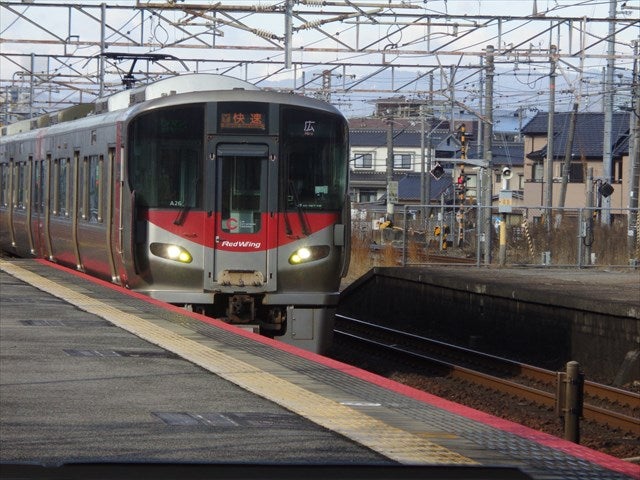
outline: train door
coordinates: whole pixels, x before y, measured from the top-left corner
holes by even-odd
[[[44,160],[35,160],[33,163],[32,190],[31,213],[32,211],[31,221],[33,236],[33,253],[38,256],[44,256],[44,251],[42,244],[43,232],[42,234],[43,225],[42,214],[43,196]]]
[[[17,166],[12,157],[9,161],[8,174],[9,175],[8,182],[8,228],[11,245],[15,248],[16,242],[14,223],[14,212],[16,200],[16,176]]]
[[[263,288],[269,279],[268,265],[269,245],[269,219],[268,213],[269,197],[269,146],[265,144],[248,144],[220,143],[215,147],[216,173],[215,177],[216,205],[216,224],[214,230],[214,282],[220,287],[231,287],[236,290],[240,287],[259,287]]]

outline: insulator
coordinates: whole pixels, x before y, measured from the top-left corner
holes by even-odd
[[[252,33],[256,34],[258,36],[269,39],[277,38],[277,36],[273,33],[260,29],[252,29]]]
[[[301,30],[314,28],[322,25],[325,22],[322,20],[318,20],[310,22],[309,22],[305,24],[298,28]]]
[[[272,12],[276,10],[276,8],[275,7],[270,5],[257,4],[253,6],[253,10],[256,12]]]

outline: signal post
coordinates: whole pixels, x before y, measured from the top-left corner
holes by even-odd
[[[464,218],[465,214],[464,207],[466,196],[466,177],[464,172],[465,164],[464,162],[467,160],[467,143],[466,128],[464,124],[461,124],[458,130],[458,137],[461,143],[461,162],[459,175],[457,178],[455,187],[460,206],[459,210],[456,214],[456,218],[458,226],[458,246],[459,248],[463,246],[464,236]]]
[[[502,266],[506,265],[506,245],[507,241],[506,226],[506,220],[507,214],[512,212],[512,192],[508,187],[508,182],[512,176],[512,170],[508,167],[503,167],[501,176],[502,184],[499,196],[499,212],[500,216],[499,229],[499,264]]]

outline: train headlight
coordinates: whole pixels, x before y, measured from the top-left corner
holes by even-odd
[[[297,250],[290,255],[289,259],[289,263],[293,265],[310,262],[324,258],[328,256],[330,252],[330,246],[309,246],[307,247],[302,247]]]
[[[184,263],[192,263],[192,256],[187,250],[180,246],[171,244],[159,243],[152,243],[150,246],[150,251],[155,255],[159,257]]]

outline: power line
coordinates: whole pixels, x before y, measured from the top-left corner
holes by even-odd
[[[534,79],[544,79],[548,72],[548,44],[558,44],[558,59],[576,71],[582,66],[586,76],[590,69],[602,68],[611,54],[601,51],[608,37],[608,27],[611,23],[616,34],[615,61],[633,64],[632,44],[640,29],[640,20],[622,15],[612,20],[606,13],[608,2],[561,1],[536,16],[528,15],[526,9],[532,2],[508,2],[520,15],[491,15],[480,11],[455,13],[461,2],[428,1],[324,1],[321,9],[311,0],[295,2],[255,2],[239,0],[209,5],[193,2],[137,2],[135,6],[105,5],[97,1],[87,1],[72,6],[54,1],[34,1],[26,5],[16,1],[0,1],[0,28],[2,39],[0,95],[16,85],[12,73],[22,71],[31,79],[38,73],[36,88],[46,91],[53,88],[74,90],[73,84],[80,85],[85,99],[95,97],[99,84],[111,91],[121,88],[121,74],[130,68],[125,59],[118,61],[99,78],[99,60],[105,52],[125,52],[133,55],[166,54],[166,61],[140,62],[132,73],[139,82],[152,81],[162,76],[186,72],[219,72],[241,77],[263,86],[296,91],[315,92],[326,90],[320,82],[301,82],[302,77],[311,78],[328,69],[341,68],[347,80],[332,83],[329,95],[348,95],[352,103],[380,92],[408,92],[418,97],[433,94],[424,84],[424,71],[445,72],[452,66],[468,72],[466,83],[479,82],[487,42],[496,45],[494,56],[496,66],[508,66],[516,79],[527,78],[518,72],[527,67]],[[501,4],[497,1],[483,2],[483,12]],[[585,18],[584,9],[588,4],[593,14]],[[440,92],[445,93],[448,87],[441,83]],[[496,79],[507,74],[496,71]],[[288,33],[292,41],[285,46]],[[100,39],[101,29],[108,33]],[[46,49],[46,54],[32,54]]]

